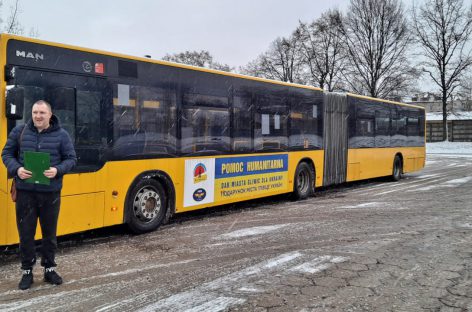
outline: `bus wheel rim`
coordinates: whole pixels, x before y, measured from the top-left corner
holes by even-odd
[[[302,193],[306,192],[306,191],[308,187],[308,182],[309,178],[308,173],[306,170],[301,170],[303,171],[300,171],[297,178],[298,178],[298,183],[297,181],[299,192]]]
[[[133,205],[133,209],[134,215],[139,221],[147,223],[151,222],[157,218],[162,205],[161,199],[157,191],[151,187],[147,186],[140,189],[136,194]]]

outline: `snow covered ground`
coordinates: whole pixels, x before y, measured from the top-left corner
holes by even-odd
[[[447,115],[448,120],[468,120],[472,119],[472,112],[470,111],[457,111],[459,112],[452,113]],[[429,121],[436,120],[434,121],[439,121],[443,119],[443,117],[442,112],[431,112],[426,114],[426,119]]]
[[[426,143],[426,154],[441,154],[468,155],[472,155],[472,142],[437,142],[433,143]]]

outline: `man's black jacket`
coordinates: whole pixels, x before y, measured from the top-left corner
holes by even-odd
[[[50,126],[46,129],[39,133],[31,120],[25,125],[16,126],[10,133],[6,144],[2,152],[2,159],[10,175],[15,177],[16,181],[16,188],[20,190],[47,192],[60,191],[62,187],[62,177],[74,167],[77,161],[75,150],[68,134],[60,125],[58,118],[53,114],[50,120]],[[32,151],[49,153],[51,166],[57,168],[57,173],[56,177],[50,180],[50,185],[34,184],[23,181],[17,175],[17,170],[24,165],[23,156],[24,151]],[[24,129],[20,146],[19,141],[23,127]]]

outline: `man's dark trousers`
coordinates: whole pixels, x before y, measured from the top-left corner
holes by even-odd
[[[17,195],[16,207],[17,225],[20,238],[20,256],[23,270],[31,269],[36,261],[35,246],[34,239],[38,217],[40,224],[42,233],[41,258],[41,265],[47,268],[56,266],[55,259],[55,254],[57,247],[57,242],[56,235],[59,212],[60,204],[60,192],[39,192],[18,190]]]

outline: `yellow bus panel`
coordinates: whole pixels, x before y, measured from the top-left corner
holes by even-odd
[[[348,149],[348,159],[347,182],[378,177],[387,176],[391,175],[393,170],[393,162],[394,158],[397,153],[401,154],[403,158],[403,172],[406,173],[416,171],[424,167],[424,163],[425,147],[403,147],[401,148],[374,148],[352,149]]]

